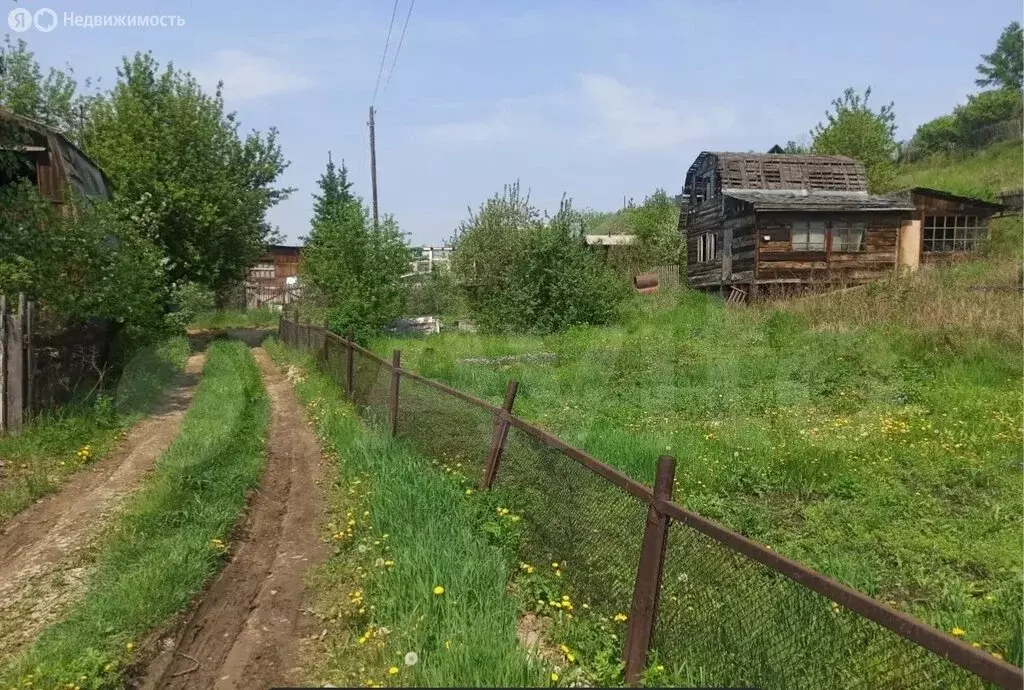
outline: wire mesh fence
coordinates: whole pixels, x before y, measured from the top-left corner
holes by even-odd
[[[510,413],[516,388],[511,383],[503,409],[412,373],[324,329],[282,320],[278,332],[285,343],[314,355],[320,365],[347,394],[367,423],[396,435],[446,471],[495,491],[506,509],[523,521],[520,558],[541,567],[551,566],[574,601],[607,615],[630,612],[623,652],[627,682],[635,685],[651,651],[676,681],[693,686],[739,686],[767,688],[947,688],[1022,687],[1022,670],[850,589],[669,501],[675,460],[661,458],[658,472],[671,465],[663,483],[649,489]]]
[[[528,563],[546,567],[558,563],[557,570],[575,600],[610,615],[630,610],[647,506],[580,464],[516,427],[511,427],[493,488],[507,497],[503,500],[526,524],[522,558]]]
[[[979,678],[895,633],[731,549],[686,525],[674,521],[670,528],[654,642],[660,661],[689,683],[732,687],[795,688],[984,688]]]

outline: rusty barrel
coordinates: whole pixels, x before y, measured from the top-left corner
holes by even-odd
[[[657,273],[645,273],[637,275],[633,278],[633,285],[636,290],[642,294],[649,294],[658,290],[659,280]]]

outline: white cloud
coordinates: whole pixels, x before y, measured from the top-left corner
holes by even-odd
[[[658,98],[650,92],[631,87],[611,76],[596,74],[583,74],[580,78],[580,95],[585,114],[590,121],[582,136],[584,141],[602,144],[621,151],[638,152],[672,149],[686,142],[727,132],[735,126],[735,114],[730,108],[701,106],[701,112],[688,113],[678,106]]]
[[[225,99],[229,101],[240,101],[278,95],[310,88],[316,85],[314,80],[291,70],[286,66],[274,59],[258,56],[239,50],[228,49],[217,51],[213,56],[210,62],[194,71],[197,80],[205,87],[212,89],[218,81],[223,81]]]
[[[422,128],[423,134],[432,139],[450,144],[485,144],[508,139],[514,132],[513,126],[503,114],[499,113],[486,119],[471,121],[452,122],[429,126]]]

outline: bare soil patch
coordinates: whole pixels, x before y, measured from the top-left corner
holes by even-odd
[[[259,491],[251,502],[246,523],[232,549],[232,558],[176,633],[158,642],[155,655],[146,665],[136,686],[149,689],[220,688],[261,688],[299,683],[304,672],[297,662],[299,642],[313,631],[313,622],[306,613],[305,572],[328,559],[329,547],[320,537],[320,526],[325,517],[325,501],[319,484],[325,470],[321,449],[289,382],[261,347],[252,350],[263,372],[271,405],[271,424],[266,468]]]
[[[16,516],[0,530],[0,658],[6,658],[20,651],[81,595],[90,564],[90,554],[96,540],[127,498],[141,483],[144,476],[177,435],[201,374],[205,355],[191,356],[184,369],[176,378],[153,414],[134,426],[120,444],[104,458],[76,475],[59,491],[42,499]]]

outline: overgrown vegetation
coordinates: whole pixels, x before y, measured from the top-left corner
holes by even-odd
[[[200,312],[189,324],[191,328],[202,330],[216,330],[254,328],[275,328],[279,322],[280,312],[267,308],[241,310],[231,309]]]
[[[428,461],[406,448],[362,427],[351,406],[344,402],[336,383],[318,370],[313,361],[268,341],[267,349],[281,365],[299,365],[303,372],[295,387],[331,457],[336,476],[329,491],[329,531],[335,549],[332,558],[310,578],[316,599],[315,612],[329,633],[313,650],[308,681],[342,686],[485,687],[526,687],[546,684],[540,664],[531,664],[516,641],[516,606],[504,593],[510,574],[508,555],[492,547],[478,522],[478,509],[470,500],[464,485],[431,468]]]
[[[204,374],[179,436],[161,458],[148,484],[133,499],[99,550],[95,568],[89,577],[85,598],[73,606],[64,619],[46,629],[27,653],[0,666],[0,683],[3,687],[50,688],[78,687],[87,690],[123,687],[123,671],[131,661],[137,638],[185,607],[222,563],[229,535],[245,507],[247,492],[257,486],[264,461],[264,446],[269,410],[257,365],[243,343],[216,342],[210,347]]]
[[[885,190],[890,184],[895,170],[895,155],[897,150],[894,106],[892,102],[879,108],[876,113],[869,105],[871,90],[869,86],[861,97],[853,88],[846,89],[841,97],[832,101],[832,111],[826,112],[826,122],[818,124],[811,133],[812,138],[811,151],[816,154],[849,156],[862,162],[867,173],[869,189],[873,191]]]
[[[352,196],[344,164],[340,172],[330,159],[318,183],[321,193],[316,196],[312,228],[303,252],[299,270],[305,292],[304,299],[323,316],[336,332],[353,330],[357,339],[364,340],[384,327],[388,322],[401,315],[405,299],[405,287],[401,278],[408,270],[409,250],[394,218],[387,215],[374,225],[362,200]]]
[[[504,191],[483,203],[478,212],[462,223],[451,243],[457,248],[451,264],[456,279],[468,290],[469,311],[482,328],[490,331],[553,332],[578,324],[609,323],[626,291],[626,281],[602,262],[583,242],[581,218],[568,201],[563,201],[558,212],[550,218],[543,217],[516,184],[505,186]]]
[[[184,363],[188,354],[188,346],[184,338],[176,337],[158,345],[145,348],[136,353],[124,369],[117,387],[43,416],[25,429],[21,435],[0,437],[0,524],[39,498],[55,490],[76,471],[101,459],[140,417],[151,410],[170,381]]]
[[[726,309],[714,299],[686,291],[633,302],[633,313],[622,325],[608,328],[580,327],[559,335],[506,337],[450,334],[424,340],[382,339],[375,346],[380,353],[401,347],[405,366],[498,403],[509,377],[520,380],[516,411],[645,482],[651,482],[656,456],[668,452],[681,458],[679,497],[685,504],[873,596],[881,598],[948,631],[958,627],[971,643],[1021,663],[1021,509],[1019,492],[1021,431],[1021,304],[1019,294],[971,290],[972,285],[1008,284],[1008,272],[979,263],[923,274],[917,281],[869,288],[812,301],[739,310]],[[495,358],[532,354],[524,361]],[[553,353],[550,364],[536,354]]]

